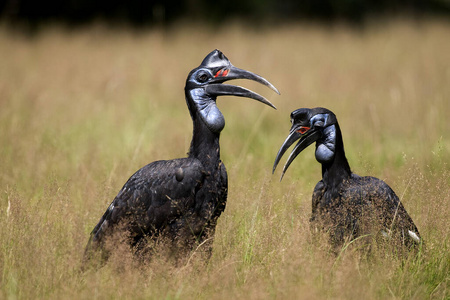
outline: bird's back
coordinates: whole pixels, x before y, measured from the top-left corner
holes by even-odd
[[[86,251],[102,248],[107,237],[112,237],[119,227],[122,232],[126,232],[132,246],[137,245],[144,237],[155,238],[162,235],[169,240],[182,242],[198,239],[208,232],[210,226],[215,227],[216,220],[225,207],[227,184],[226,171],[221,163],[215,172],[204,168],[200,161],[194,158],[180,158],[180,159],[156,161],[145,166],[132,175],[119,192],[93,230]]]
[[[380,234],[388,239],[392,239],[399,243],[409,247],[421,240],[417,228],[411,218],[395,193],[384,181],[370,176],[362,177],[352,173],[351,178],[342,183],[336,191],[329,190],[322,180],[316,186],[313,196],[313,212],[311,220],[314,222],[320,222],[322,226],[332,227],[333,228],[330,232],[333,240],[339,244],[362,235],[376,235]]]

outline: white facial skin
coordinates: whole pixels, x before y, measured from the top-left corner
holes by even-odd
[[[323,130],[323,137],[317,141],[316,146],[316,150],[315,155],[318,162],[322,163],[326,163],[332,161],[335,153],[336,141],[336,129],[334,125],[327,126],[328,114],[316,114],[311,120],[311,127],[325,127]]]
[[[193,99],[199,113],[199,114],[203,121],[210,130],[217,133],[222,131],[225,125],[225,121],[224,117],[218,108],[215,101],[211,100],[210,96],[207,96],[203,88],[197,88],[189,91]]]
[[[315,155],[318,162],[323,163],[331,162],[335,154],[336,138],[336,132],[335,125],[332,125],[327,127],[323,130],[324,137],[321,140],[317,141],[316,150]]]

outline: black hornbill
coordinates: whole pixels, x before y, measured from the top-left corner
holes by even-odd
[[[267,80],[251,72],[234,67],[220,50],[214,50],[204,58],[200,66],[192,70],[187,77],[185,88],[185,98],[193,123],[193,135],[187,158],[155,161],[145,166],[132,175],[109,206],[92,232],[84,254],[88,260],[96,250],[104,250],[102,256],[107,257],[109,252],[104,242],[117,232],[125,233],[125,237],[134,251],[138,252],[145,247],[148,241],[165,241],[164,250],[177,257],[203,244],[202,248],[210,252],[212,239],[218,218],[225,209],[227,197],[227,172],[220,158],[219,136],[225,125],[224,117],[216,105],[217,96],[228,95],[251,98],[275,108],[270,102],[260,95],[242,87],[224,84],[225,81],[236,79],[248,79],[264,84],[279,94],[278,90]]]
[[[370,176],[362,177],[352,173],[345,155],[341,131],[335,114],[326,108],[301,108],[292,112],[290,117],[292,125],[290,132],[280,149],[276,157],[273,168],[274,172],[281,158],[286,151],[295,141],[300,140],[293,149],[283,169],[280,181],[292,162],[300,152],[316,141],[316,149],[315,154],[316,160],[322,164],[322,178],[315,187],[312,198],[312,214],[310,220],[313,228],[321,228],[329,232],[332,245],[339,246],[358,237],[370,236],[387,238],[397,246],[405,246],[409,249],[416,245],[421,243],[420,235],[413,221],[394,192],[384,181]]]

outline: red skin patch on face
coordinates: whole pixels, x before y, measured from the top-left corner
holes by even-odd
[[[215,78],[219,76],[224,77],[228,75],[229,70],[225,69],[222,69],[218,71],[214,76]]]
[[[310,131],[310,127],[306,127],[304,126],[297,130],[297,132],[299,132],[301,134],[305,134],[309,129]]]

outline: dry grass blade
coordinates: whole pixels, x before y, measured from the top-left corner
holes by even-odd
[[[317,299],[449,299],[448,276],[450,272],[450,167],[450,101],[449,69],[450,29],[448,22],[398,20],[382,24],[369,24],[361,31],[342,25],[327,27],[300,24],[255,30],[236,24],[212,31],[188,24],[165,30],[158,29],[136,32],[95,27],[71,31],[50,26],[32,39],[0,29],[0,73],[0,268],[0,299],[7,299]],[[90,231],[113,198],[132,173],[151,161],[183,157],[188,150],[192,129],[183,89],[187,73],[214,48],[220,48],[234,64],[262,75],[276,85],[283,95],[268,99],[277,106],[278,111],[250,101],[220,101],[218,105],[227,122],[221,137],[221,156],[230,174],[227,208],[218,221],[211,259],[206,263],[196,258],[203,248],[200,244],[182,268],[176,268],[158,257],[144,265],[136,264],[125,250],[99,270],[82,273],[78,270]],[[298,107],[328,107],[338,115],[342,125],[347,157],[355,173],[383,178],[395,191],[403,191],[401,199],[427,244],[427,252],[404,260],[392,257],[361,259],[345,246],[337,259],[329,255],[326,243],[313,243],[313,233],[308,232],[312,190],[322,175],[313,155],[304,154],[281,183],[271,176],[273,160],[289,126],[289,113]],[[264,96],[272,93],[267,88],[245,83],[246,87]]]

